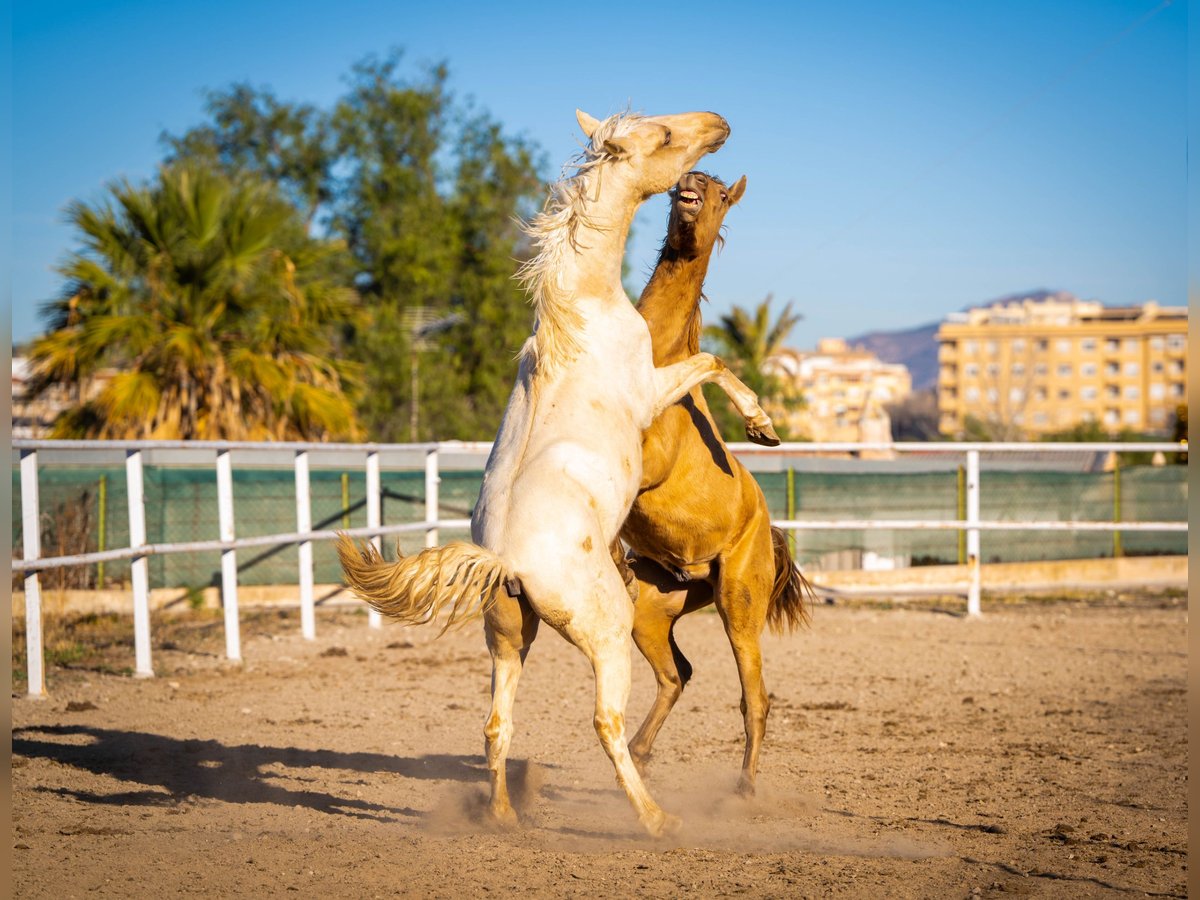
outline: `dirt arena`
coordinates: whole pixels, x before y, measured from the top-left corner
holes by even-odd
[[[486,790],[481,731],[488,704],[489,659],[476,626],[435,640],[433,629],[368,628],[361,613],[321,611],[316,642],[301,639],[296,616],[247,615],[241,666],[225,664],[217,622],[167,629],[156,620],[155,679],[137,680],[85,661],[50,669],[48,699],[26,700],[18,679],[13,700],[13,886],[16,897],[157,897],[176,894],[378,897],[547,896],[995,897],[1187,896],[1186,599],[1162,594],[1059,601],[985,602],[983,619],[965,620],[954,607],[820,606],[809,632],[765,640],[766,676],[773,699],[758,798],[744,802],[732,794],[743,747],[736,675],[718,617],[704,612],[683,620],[676,634],[696,673],[660,737],[648,785],[665,808],[685,818],[678,836],[657,842],[641,835],[591,727],[591,675],[579,653],[546,628],[533,648],[521,685],[511,767],[522,828],[492,831],[479,816]],[[651,701],[650,670],[637,657],[629,720],[634,728]],[[119,665],[132,665],[132,647],[120,647]]]

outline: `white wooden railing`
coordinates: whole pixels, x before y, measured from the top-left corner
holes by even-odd
[[[366,474],[367,526],[340,530],[352,536],[369,538],[378,546],[381,535],[424,531],[426,547],[438,545],[439,528],[467,528],[469,519],[439,519],[440,457],[447,452],[477,461],[476,468],[483,468],[491,443],[363,444],[203,441],[62,441],[14,439],[11,446],[20,456],[23,558],[11,560],[13,572],[24,572],[28,685],[29,695],[44,694],[40,571],[130,558],[135,647],[135,675],[152,677],[148,561],[152,555],[220,550],[226,656],[232,660],[241,660],[237,591],[237,549],[298,544],[299,551],[298,583],[303,637],[316,638],[312,542],[336,539],[338,531],[312,529],[309,481],[310,453],[340,452],[362,456]],[[1186,452],[1186,443],[991,443],[899,442],[895,443],[792,443],[769,449],[746,443],[730,444],[730,449],[753,469],[766,458],[836,453],[956,454],[965,458],[966,480],[965,517],[947,520],[911,519],[779,519],[772,523],[785,530],[965,530],[968,580],[964,586],[968,615],[980,615],[980,532],[985,531],[1130,531],[1187,532],[1187,521],[984,521],[980,519],[980,454],[1021,452]],[[38,451],[116,451],[125,453],[130,547],[67,556],[41,556]],[[205,451],[214,453],[218,489],[219,539],[206,541],[146,544],[143,490],[143,452],[151,450]],[[296,531],[241,539],[236,537],[231,452],[292,453],[295,473]],[[424,454],[425,520],[385,526],[381,520],[380,453]],[[369,621],[372,627],[380,626],[380,616],[371,610]]]

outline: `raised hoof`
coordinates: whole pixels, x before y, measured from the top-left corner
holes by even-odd
[[[642,820],[643,825],[650,836],[659,839],[672,836],[678,833],[682,825],[682,820],[677,816],[668,814],[660,810],[655,814],[647,817]]]
[[[764,423],[746,422],[746,434],[749,441],[760,445],[773,447],[779,445],[781,441],[774,429],[771,422],[768,418]]]

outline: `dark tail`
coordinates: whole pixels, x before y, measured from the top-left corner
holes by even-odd
[[[461,541],[426,549],[415,555],[387,563],[372,544],[357,545],[349,536],[341,534],[336,546],[348,587],[359,597],[379,612],[408,624],[428,623],[444,610],[448,610],[442,632],[452,626],[480,617],[494,601],[497,593],[511,574],[501,559],[492,552],[473,544]]]
[[[785,630],[789,632],[810,623],[810,609],[814,594],[812,587],[795,563],[784,531],[772,525],[771,532],[776,571],[775,579],[767,613],[767,623],[773,634],[782,634]]]

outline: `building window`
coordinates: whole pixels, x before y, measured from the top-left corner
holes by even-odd
[[[1168,336],[1167,341],[1168,350],[1176,351],[1181,351],[1186,349],[1186,338],[1184,335],[1175,334]]]
[[[1043,387],[1038,387],[1035,391],[1035,399],[1040,402],[1047,400],[1047,390]]]
[[[1070,400],[1071,396],[1071,390],[1063,388],[1058,391],[1058,398],[1061,400]]]
[[[1126,338],[1123,343],[1125,352],[1136,352],[1139,347],[1139,340],[1136,338]]]
[[[1164,397],[1165,391],[1163,383],[1156,382],[1151,384],[1149,390],[1149,395],[1152,400],[1160,400]]]
[[[978,377],[979,371],[978,365],[974,363],[970,363],[965,366],[965,374],[969,377],[973,378]]]
[[[1044,352],[1048,350],[1049,346],[1049,341],[1046,339],[1037,339],[1035,342],[1035,349],[1040,352]]]
[[[1048,368],[1045,363],[1037,363],[1034,370],[1036,375],[1040,376],[1044,376],[1047,374]]]
[[[987,374],[992,377],[998,376],[999,372],[999,366],[994,363],[989,363],[986,368]]]
[[[1124,391],[1124,395],[1126,399],[1137,399],[1140,395],[1140,391],[1138,387],[1134,386],[1127,386]]]
[[[969,387],[965,393],[965,397],[968,402],[977,402],[980,396],[980,392],[978,388],[974,387]]]
[[[1152,351],[1163,351],[1165,344],[1164,337],[1160,335],[1155,335],[1150,338],[1149,343]]]
[[[1086,338],[1081,341],[1081,349],[1085,352],[1095,352],[1097,345],[1096,339],[1092,338]]]
[[[978,347],[977,341],[973,340],[968,340],[964,342],[964,351],[966,354],[973,355],[977,353]]]
[[[1021,353],[1025,351],[1025,340],[1022,338],[1015,338],[1011,343],[1012,351],[1015,353]]]
[[[1048,423],[1048,415],[1044,412],[1038,412],[1033,415],[1034,424],[1043,425]]]
[[[1106,396],[1108,399],[1115,400],[1119,398],[1120,394],[1120,390],[1118,386],[1109,384],[1106,388]]]
[[[1057,351],[1060,353],[1070,353],[1072,349],[1072,342],[1068,339],[1059,339],[1056,344]]]
[[[1072,373],[1072,366],[1068,363],[1060,363],[1057,368],[1057,372],[1060,377],[1070,377]]]
[[[1124,374],[1127,376],[1135,376],[1139,374],[1139,364],[1135,362],[1126,362],[1124,366]]]
[[[1105,351],[1108,353],[1117,353],[1120,349],[1120,340],[1116,338],[1108,338],[1105,342]]]
[[[1181,383],[1172,383],[1171,388],[1171,396],[1178,398],[1184,396],[1184,385]]]
[[[1140,422],[1140,412],[1137,410],[1126,410],[1124,414],[1124,419],[1127,424],[1132,425],[1138,425]]]
[[[993,356],[998,353],[998,343],[994,340],[989,340],[986,344],[986,350],[987,354]]]
[[[1011,368],[1011,374],[1014,376],[1023,376],[1025,372],[1025,367],[1023,363],[1014,363]]]
[[[1120,367],[1119,363],[1110,361],[1111,362],[1106,363],[1105,370],[1105,374],[1110,377],[1117,377],[1120,373]]]
[[[1163,424],[1166,420],[1166,415],[1165,410],[1159,409],[1154,409],[1150,411],[1150,418],[1153,424]]]
[[[1097,388],[1094,386],[1086,386],[1081,389],[1081,399],[1086,400],[1095,400],[1097,396]]]
[[[1157,373],[1162,373],[1164,370],[1164,364],[1160,361],[1156,361],[1152,363],[1152,372]]]
[[[989,403],[995,403],[998,399],[998,391],[994,388],[988,388],[986,396]]]
[[[1106,409],[1104,413],[1103,419],[1106,425],[1115,426],[1119,424],[1120,419],[1118,410],[1114,409]]]
[[[1097,368],[1095,363],[1088,362],[1081,365],[1081,374],[1085,377],[1095,377],[1097,373]]]
[[[1025,398],[1025,391],[1019,388],[1012,388],[1009,392],[1009,400],[1013,403],[1021,403]]]

